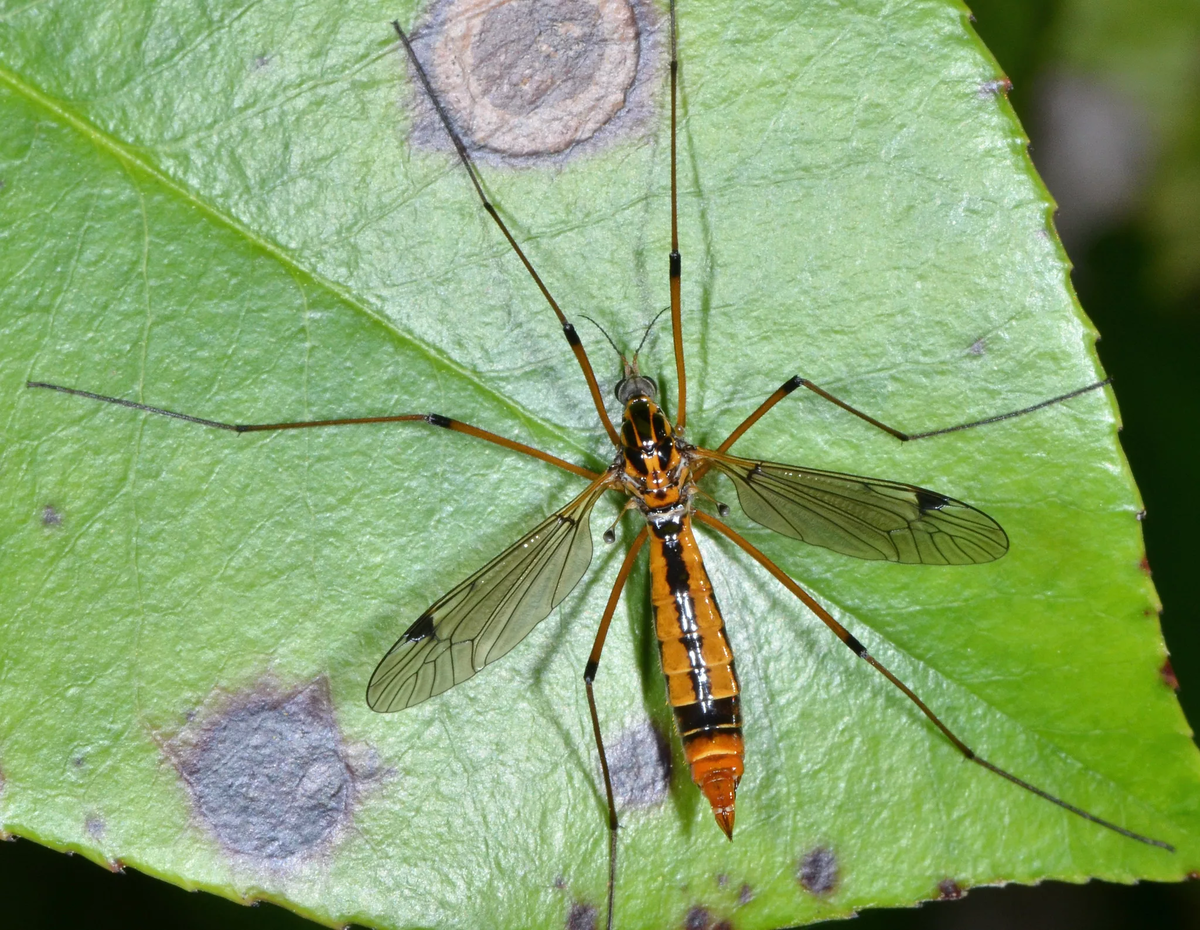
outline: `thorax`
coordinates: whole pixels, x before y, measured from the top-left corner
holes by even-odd
[[[678,440],[672,427],[663,412],[649,396],[641,395],[630,399],[625,408],[620,434],[621,444],[619,459],[623,484],[653,525],[668,518],[670,512],[680,516],[690,512],[691,488],[688,447]]]

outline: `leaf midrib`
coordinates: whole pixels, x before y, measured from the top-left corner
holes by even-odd
[[[257,234],[253,229],[200,196],[136,153],[126,144],[103,131],[6,67],[0,66],[0,81],[24,98],[93,143],[97,148],[110,154],[131,169],[140,173],[204,215],[211,221],[230,229],[252,246],[270,256],[291,273],[300,276],[381,327],[396,340],[421,352],[436,366],[441,366],[526,423],[585,458],[593,457],[595,453],[572,434],[491,387],[473,371],[436,347],[399,327],[388,317],[374,310],[344,286],[313,271],[276,243]]]

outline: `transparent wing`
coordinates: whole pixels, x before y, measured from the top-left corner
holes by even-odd
[[[913,485],[761,461],[748,460],[700,449],[697,455],[733,480],[742,509],[749,518],[778,533],[858,558],[929,564],[975,564],[993,561],[1006,554],[1009,542],[1003,529],[987,515],[962,502]]]
[[[588,517],[594,504],[608,487],[601,477],[582,494],[436,602],[413,623],[382,659],[368,683],[367,702],[374,711],[391,712],[411,707],[462,682],[512,649],[576,586],[589,565],[593,551]]]

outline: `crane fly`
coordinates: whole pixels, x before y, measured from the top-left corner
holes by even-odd
[[[437,413],[256,424],[225,423],[56,384],[29,381],[26,387],[47,389],[237,433],[384,423],[420,423],[462,433],[560,468],[587,481],[583,492],[430,606],[403,633],[378,664],[367,686],[367,704],[377,712],[393,712],[413,707],[465,681],[512,650],[573,590],[588,569],[593,550],[589,520],[594,504],[610,491],[627,496],[624,512],[637,509],[645,521],[627,551],[601,617],[583,677],[602,776],[609,831],[607,926],[612,928],[617,856],[618,811],[593,688],[609,626],[639,552],[648,547],[652,616],[668,698],[691,775],[726,837],[733,840],[737,788],[746,766],[739,682],[724,620],[693,528],[697,524],[726,537],[782,584],[860,658],[898,688],[967,760],[1079,817],[1135,841],[1173,852],[1171,844],[1137,833],[1061,799],[978,755],[910,688],[877,659],[809,593],[731,526],[698,507],[700,478],[713,471],[730,478],[745,516],[774,532],[854,558],[929,565],[970,565],[991,562],[1006,554],[1009,540],[997,521],[966,503],[916,485],[739,457],[728,450],[784,398],[802,387],[902,442],[930,438],[1026,415],[1106,386],[1104,380],[1021,409],[949,427],[910,434],[887,425],[797,374],[781,384],[714,450],[689,443],[686,438],[687,387],[682,319],[676,139],[679,66],[674,2],[670,6],[670,252],[668,258],[669,306],[677,388],[674,423],[660,403],[656,381],[640,372],[637,353],[622,359],[623,374],[614,391],[622,409],[619,429],[609,416],[601,389],[580,336],[486,194],[476,166],[402,27],[392,23],[422,92],[431,103],[480,202],[556,316],[614,451],[611,465],[598,473],[527,445]]]

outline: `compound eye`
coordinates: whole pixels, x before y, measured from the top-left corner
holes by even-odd
[[[649,396],[652,400],[657,398],[658,389],[654,380],[645,376],[638,375],[633,377],[623,379],[617,384],[616,391],[617,399],[623,404],[628,404],[635,396]]]

